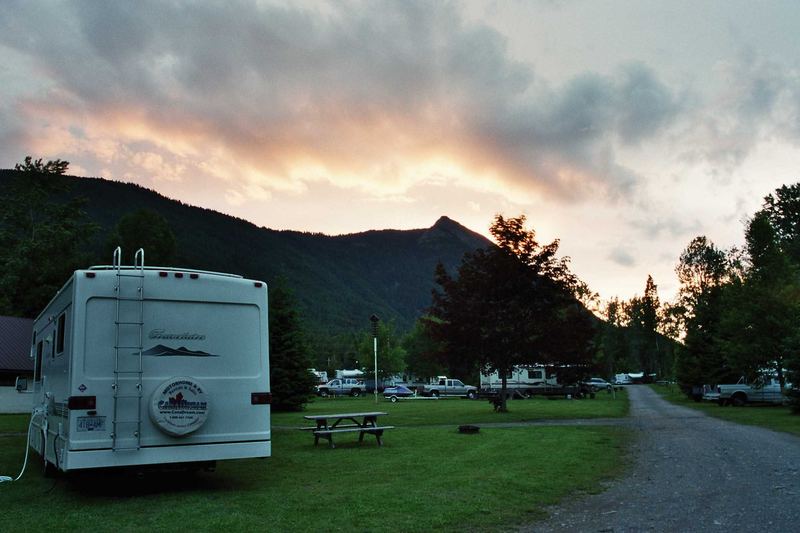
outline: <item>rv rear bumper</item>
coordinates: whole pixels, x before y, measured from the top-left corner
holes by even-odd
[[[235,459],[271,457],[271,441],[256,441],[254,442],[243,442],[212,444],[173,446],[145,447],[135,450],[124,450],[112,451],[111,449],[95,450],[68,451],[61,467],[64,471],[110,467],[202,462]]]

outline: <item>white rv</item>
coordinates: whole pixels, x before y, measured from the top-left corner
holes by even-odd
[[[513,391],[517,391],[524,396],[529,396],[543,393],[552,387],[558,387],[557,379],[555,375],[547,375],[547,368],[540,366],[531,365],[515,367],[507,376],[507,390]],[[502,387],[502,380],[498,370],[490,374],[481,374],[480,381],[481,391],[500,391]]]
[[[120,249],[115,250],[113,266],[101,266],[75,272],[35,321],[31,354],[35,359],[33,424],[29,444],[44,457],[46,467],[67,471],[105,467],[183,463],[210,466],[217,460],[271,456],[267,284],[234,275],[185,269],[144,267],[144,252],[139,249],[134,266],[120,266]]]

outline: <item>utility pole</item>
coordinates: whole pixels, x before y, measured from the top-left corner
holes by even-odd
[[[378,404],[378,375],[377,352],[378,326],[380,320],[377,315],[374,314],[369,318],[372,323],[373,343],[374,355],[374,393],[375,403]]]

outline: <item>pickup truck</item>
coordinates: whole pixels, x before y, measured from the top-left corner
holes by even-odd
[[[471,399],[477,398],[478,392],[477,387],[466,385],[460,380],[448,378],[441,376],[437,380],[430,384],[423,386],[418,392],[424,396],[443,397],[465,397]]]
[[[717,386],[718,400],[719,405],[728,405],[741,406],[747,403],[760,403],[783,404],[786,400],[777,378],[773,377],[760,378],[752,384],[748,384],[743,377],[735,384],[721,384]]]
[[[317,386],[317,394],[322,397],[326,397],[330,395],[349,395],[357,398],[361,393],[365,391],[365,385],[363,381],[353,378],[338,378],[330,381],[323,385]]]

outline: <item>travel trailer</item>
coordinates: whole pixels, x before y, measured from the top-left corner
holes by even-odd
[[[359,379],[363,379],[365,374],[362,370],[354,369],[340,369],[335,371],[335,376],[337,379],[350,378]]]
[[[144,266],[144,250],[137,251],[134,266],[121,266],[121,249],[116,248],[113,264],[76,271],[34,322],[31,354],[35,361],[33,389],[34,412],[28,444],[44,457],[46,468],[70,471],[106,467],[181,464],[211,468],[217,460],[271,456],[267,284],[230,274],[185,269]]]
[[[518,392],[524,396],[530,396],[538,394],[547,394],[550,390],[555,388],[560,390],[560,386],[555,375],[553,374],[548,375],[546,367],[532,365],[515,367],[507,377],[507,390]],[[502,387],[502,380],[498,372],[496,371],[490,374],[481,374],[480,380],[480,386],[482,391],[500,391]]]

